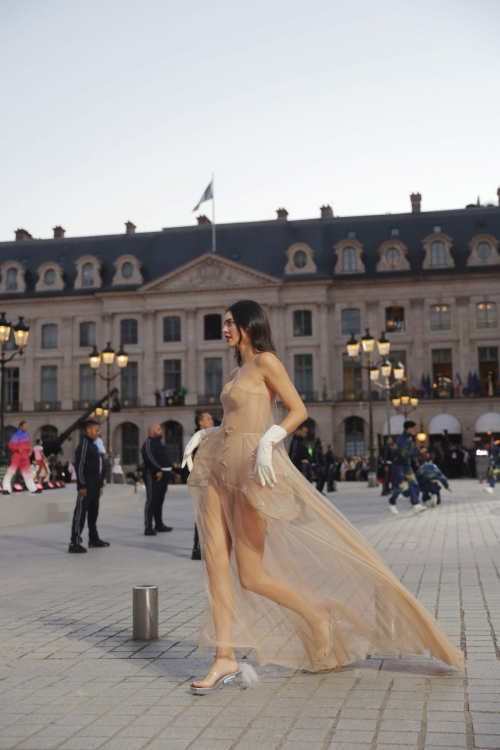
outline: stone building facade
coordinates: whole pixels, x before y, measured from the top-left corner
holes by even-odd
[[[268,311],[279,354],[307,405],[313,433],[332,444],[337,454],[366,452],[368,439],[368,383],[366,371],[347,357],[346,343],[353,332],[358,338],[368,327],[376,337],[385,330],[391,343],[391,358],[404,363],[407,388],[420,391],[420,404],[412,417],[434,436],[446,428],[466,445],[500,428],[499,352],[500,268],[500,208],[496,206],[422,213],[418,194],[412,196],[412,211],[407,214],[359,217],[334,217],[329,206],[322,206],[320,219],[291,221],[283,208],[275,221],[217,226],[217,253],[210,252],[211,228],[204,216],[196,226],[140,234],[130,221],[123,236],[68,238],[59,226],[50,240],[33,239],[26,230],[16,230],[16,241],[0,243],[0,293],[2,308],[13,324],[21,314],[32,328],[25,354],[8,363],[5,384],[7,434],[16,426],[21,414],[28,420],[33,438],[63,432],[92,400],[105,394],[105,383],[89,369],[89,355],[95,344],[100,352],[107,343],[126,350],[130,362],[113,383],[120,391],[121,410],[111,415],[112,446],[129,466],[139,458],[138,448],[152,422],[164,423],[168,442],[176,459],[193,429],[196,409],[209,409],[220,416],[219,393],[234,365],[221,334],[221,318],[230,302],[245,298],[258,300]],[[383,391],[372,385],[375,436],[387,433],[387,408]],[[65,442],[64,458],[71,458],[78,435]],[[391,433],[399,429],[400,421],[391,405]]]

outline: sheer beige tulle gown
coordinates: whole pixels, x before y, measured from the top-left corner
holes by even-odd
[[[202,618],[199,640],[200,650],[213,650],[214,646],[232,647],[264,664],[269,662],[288,667],[313,671],[340,667],[378,652],[411,655],[427,651],[447,664],[461,668],[464,654],[455,648],[433,616],[397,579],[376,551],[348,520],[304,478],[291,462],[282,443],[273,448],[273,466],[278,480],[274,488],[262,487],[253,474],[259,438],[276,420],[275,401],[266,395],[229,382],[220,396],[225,411],[221,429],[203,440],[198,449],[188,483],[194,504],[203,558],[214,526],[226,522],[233,546],[228,573],[204,572],[208,600]],[[311,630],[303,617],[240,585],[233,543],[253,546],[247,526],[252,521],[266,528],[262,563],[265,574],[288,584],[318,610],[332,615],[333,649],[321,664],[314,661],[316,648]],[[223,641],[217,639],[214,623],[217,607],[232,619],[232,634]],[[246,503],[256,510],[241,515]]]

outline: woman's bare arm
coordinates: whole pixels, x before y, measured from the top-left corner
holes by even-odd
[[[288,409],[288,413],[280,424],[281,427],[286,430],[287,434],[291,433],[301,424],[306,420],[308,416],[307,411],[296,389],[291,381],[285,368],[276,356],[270,352],[263,352],[257,359],[256,363],[259,373],[266,384],[274,393],[278,395],[286,408]]]

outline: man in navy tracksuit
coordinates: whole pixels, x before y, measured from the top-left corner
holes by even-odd
[[[149,428],[148,437],[143,445],[141,450],[143,459],[143,477],[146,488],[147,498],[144,517],[145,529],[145,535],[154,535],[158,532],[168,532],[173,529],[162,522],[162,508],[164,499],[168,486],[168,476],[172,469],[170,458],[167,448],[161,441],[163,432],[160,425],[155,425]],[[155,528],[153,528],[153,519],[155,523]]]
[[[102,494],[102,461],[100,452],[94,442],[100,434],[100,424],[94,420],[86,420],[85,425],[85,434],[77,448],[75,456],[75,468],[77,479],[77,485],[78,495],[72,523],[71,540],[68,552],[73,553],[86,553],[87,549],[82,544],[82,533],[87,516],[89,535],[89,547],[110,547],[109,543],[99,539],[96,525],[99,509],[99,499]]]
[[[389,499],[389,509],[394,514],[399,514],[396,505],[396,501],[399,494],[410,497],[414,512],[417,514],[428,509],[420,502],[419,493],[419,487],[411,463],[411,459],[421,455],[421,450],[416,448],[414,443],[413,438],[417,430],[416,423],[408,419],[403,425],[404,429],[403,433],[398,437],[393,463],[393,492]],[[409,486],[405,490],[405,484]]]
[[[439,482],[450,492],[452,492],[447,479],[437,466],[431,460],[430,454],[426,453],[424,461],[416,472],[416,476],[423,494],[423,501],[426,502],[429,498],[432,494],[431,503],[432,508],[440,504],[441,500],[440,494],[441,486]]]

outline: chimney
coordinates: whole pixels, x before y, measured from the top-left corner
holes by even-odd
[[[127,221],[125,224],[126,228],[126,234],[131,234],[135,233],[136,227],[131,221]]]
[[[333,211],[330,205],[325,205],[320,207],[321,214],[321,218],[326,218],[333,217]]]
[[[197,217],[198,226],[199,225],[210,225],[211,223],[210,219],[208,219],[208,217],[204,215],[201,215]]]
[[[421,201],[422,197],[420,193],[412,193],[410,196],[412,209],[412,213],[416,213],[421,211]]]
[[[60,226],[56,226],[53,230],[54,234],[54,238],[64,238],[65,234],[65,229]]]
[[[277,209],[277,217],[278,221],[280,219],[287,220],[288,212],[285,208],[281,208]]]
[[[15,237],[16,241],[20,241],[28,239],[32,239],[32,235],[26,230],[24,229],[19,229],[15,231]]]

